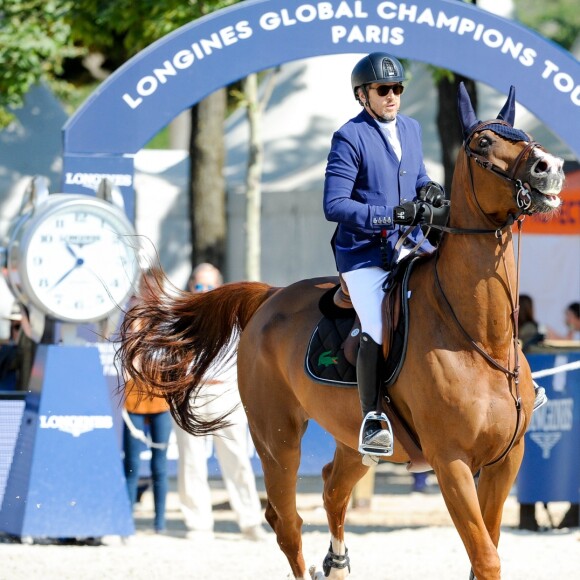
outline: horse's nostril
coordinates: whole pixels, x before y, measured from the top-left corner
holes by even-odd
[[[536,162],[536,163],[533,168],[533,172],[536,173],[547,173],[549,169],[549,165],[548,164],[545,160],[541,159]]]

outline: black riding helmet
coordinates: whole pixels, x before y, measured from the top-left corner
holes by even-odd
[[[374,52],[361,59],[355,66],[351,74],[351,83],[355,98],[358,102],[357,88],[374,82],[391,83],[401,83],[406,79],[404,68],[399,60],[391,55],[381,52]]]

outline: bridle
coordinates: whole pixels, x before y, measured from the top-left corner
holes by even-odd
[[[490,220],[483,210],[477,198],[470,159],[486,170],[491,172],[502,180],[507,181],[514,186],[516,201],[519,211],[518,215],[508,214],[504,223],[492,229],[457,228],[432,224],[425,224],[435,229],[452,234],[468,235],[477,234],[494,234],[501,248],[502,244],[503,231],[517,222],[518,226],[518,249],[516,261],[516,287],[514,292],[511,286],[509,276],[507,276],[508,292],[512,308],[514,364],[512,370],[500,363],[479,346],[464,328],[457,316],[442,287],[437,267],[439,251],[436,252],[434,263],[435,279],[437,287],[454,322],[471,346],[491,364],[513,380],[515,387],[516,424],[513,436],[508,446],[499,457],[485,466],[490,466],[500,461],[507,455],[514,445],[521,424],[521,398],[519,384],[520,367],[518,349],[519,286],[520,272],[521,237],[522,223],[531,206],[531,197],[530,192],[516,176],[522,162],[528,158],[534,148],[541,147],[537,142],[530,140],[515,159],[513,165],[506,171],[472,150],[469,146],[475,134],[492,125],[502,124],[512,128],[509,124],[502,120],[498,119],[480,123],[473,129],[465,140],[463,146],[468,159],[468,165],[472,195],[479,210],[486,220]],[[505,262],[505,252],[501,250],[502,260],[507,273],[507,266]]]
[[[508,181],[514,185],[516,196],[516,202],[522,213],[528,214],[531,203],[531,197],[530,192],[516,176],[522,162],[527,159],[534,149],[541,146],[538,142],[534,141],[526,134],[528,138],[528,143],[520,152],[516,158],[510,170],[506,171],[494,164],[490,161],[472,150],[469,146],[475,134],[487,128],[492,125],[502,125],[511,128],[511,125],[501,119],[497,119],[480,123],[471,131],[469,136],[465,140],[463,146],[467,157],[472,159],[483,168]],[[469,166],[472,185],[472,191],[477,205],[481,208],[477,199],[473,185],[473,179],[471,166]]]

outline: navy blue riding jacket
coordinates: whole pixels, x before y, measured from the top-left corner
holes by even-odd
[[[333,136],[326,169],[324,189],[324,212],[327,219],[338,223],[332,242],[338,271],[342,273],[361,268],[384,265],[380,247],[380,231],[385,228],[388,237],[387,252],[389,261],[400,234],[400,227],[393,224],[393,208],[403,202],[415,199],[417,191],[430,180],[424,165],[420,125],[415,119],[399,114],[397,120],[402,151],[400,163],[379,124],[364,109],[360,114],[343,125]],[[418,226],[408,239],[415,243],[424,236]]]

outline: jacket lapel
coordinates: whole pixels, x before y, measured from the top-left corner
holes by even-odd
[[[404,122],[399,115],[397,118],[397,125],[400,143],[401,145],[401,162],[405,157],[405,151],[407,143],[407,135],[406,126]]]

